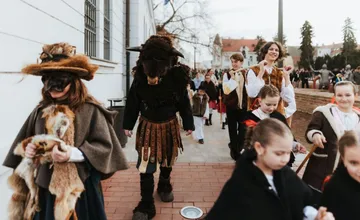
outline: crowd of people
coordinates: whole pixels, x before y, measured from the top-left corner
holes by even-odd
[[[354,69],[353,70],[350,64],[346,65],[344,69],[334,68],[333,70],[329,70],[326,64],[323,64],[322,68],[318,70],[314,70],[313,68],[307,69],[301,68],[293,71],[290,76],[292,84],[296,88],[310,88],[309,81],[312,81],[313,85],[316,85],[317,81],[319,84],[318,89],[328,89],[333,93],[333,87],[337,82],[344,81],[350,81],[359,87],[360,83],[360,66]],[[316,86],[313,86],[315,88]]]
[[[189,67],[178,62],[178,57],[184,57],[173,45],[169,37],[153,35],[141,46],[126,49],[139,53],[139,58],[133,70],[134,79],[127,97],[123,126],[125,135],[131,137],[137,123],[135,147],[138,154],[137,168],[139,172],[141,199],[133,211],[133,220],[150,220],[156,215],[154,196],[155,179],[154,174],[160,171],[156,191],[162,202],[173,202],[174,198],[171,174],[179,152],[184,148],[181,135],[181,128],[200,144],[205,144],[204,126],[213,126],[212,116],[217,111],[222,117],[221,129],[228,127],[230,155],[236,162],[234,172],[223,188],[215,204],[204,218],[208,220],[233,219],[260,220],[264,219],[275,220],[336,220],[360,219],[360,149],[360,112],[354,108],[357,88],[350,80],[339,80],[334,86],[335,103],[315,108],[305,135],[309,143],[313,142],[314,146],[302,180],[291,168],[298,152],[304,154],[308,152],[291,131],[292,116],[297,111],[292,76],[293,66],[278,68],[276,64],[285,54],[279,42],[267,42],[260,50],[260,61],[257,65],[246,68],[242,67],[244,59],[241,53],[231,55],[231,69],[220,71],[207,70],[205,74],[198,73],[191,80]],[[40,76],[43,83],[42,98],[22,127],[2,165],[15,169],[8,180],[14,191],[9,208],[9,219],[66,219],[99,220],[106,219],[101,181],[111,177],[115,172],[129,168],[113,127],[114,114],[106,109],[88,92],[82,80],[92,80],[98,67],[90,63],[86,56],[75,54],[74,46],[64,43],[44,46],[40,58],[42,62],[24,67],[23,73]],[[332,73],[324,66],[320,73],[321,88],[326,85]],[[350,79],[354,79],[355,73],[346,75]]]

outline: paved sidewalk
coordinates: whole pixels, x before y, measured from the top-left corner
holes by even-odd
[[[184,206],[195,206],[201,208],[205,214],[210,210],[217,198],[223,186],[232,174],[235,164],[234,162],[231,163],[177,163],[173,169],[171,182],[173,183],[175,200],[171,203],[162,203],[156,192],[158,177],[158,173],[154,174],[155,180],[154,197],[157,214],[153,220],[176,220],[183,219],[179,213]],[[103,186],[105,201],[105,208],[109,220],[131,220],[132,216],[132,211],[137,205],[141,198],[140,191],[139,174],[135,167],[135,163],[131,163],[131,167],[129,170],[118,172],[110,179],[103,182]],[[297,155],[294,169],[295,171],[303,159],[305,155]],[[301,176],[304,169],[302,169]]]
[[[154,195],[157,214],[154,220],[172,220],[183,219],[179,213],[184,206],[193,205],[202,209],[204,213],[207,213],[217,198],[223,185],[229,178],[234,167],[234,163],[177,163],[173,169],[171,182],[173,183],[175,200],[171,203],[162,203],[156,192],[158,178],[158,174],[155,174],[155,182]],[[105,204],[107,215],[110,220],[116,220],[131,219],[132,215],[132,211],[137,205],[140,200],[139,178],[139,174],[133,162],[130,169],[126,171],[116,173],[111,179],[104,182],[103,185],[105,200]]]

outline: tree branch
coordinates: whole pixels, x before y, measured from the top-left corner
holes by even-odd
[[[184,6],[187,2],[187,0],[185,1],[176,9],[175,9],[174,5],[171,1],[169,2],[171,5],[173,12],[173,13],[165,22],[160,25],[162,31],[162,29],[164,29],[167,24],[170,23],[175,16],[179,9]]]

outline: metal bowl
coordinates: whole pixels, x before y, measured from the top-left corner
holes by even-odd
[[[186,206],[181,209],[180,213],[184,218],[191,219],[196,219],[200,218],[203,214],[203,212],[200,208],[193,206]]]

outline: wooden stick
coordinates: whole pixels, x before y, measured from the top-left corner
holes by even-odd
[[[297,175],[298,173],[309,159],[310,157],[316,149],[318,147],[315,145],[313,145],[310,151],[300,165],[297,169],[296,172]]]

